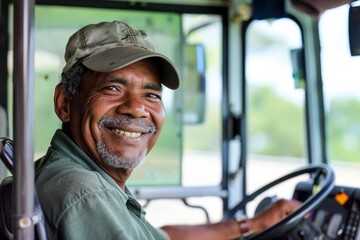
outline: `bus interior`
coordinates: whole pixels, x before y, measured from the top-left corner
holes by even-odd
[[[33,162],[45,154],[53,134],[62,125],[53,110],[53,89],[59,81],[64,62],[64,47],[70,35],[84,25],[104,21],[122,20],[139,29],[145,29],[157,50],[170,58],[178,68],[182,79],[181,88],[176,91],[164,89],[163,98],[166,111],[166,119],[159,142],[134,173],[127,184],[147,211],[147,219],[155,226],[166,224],[194,224],[218,221],[228,218],[254,216],[279,198],[293,198],[303,202],[302,206],[283,220],[262,232],[248,235],[243,239],[353,239],[360,240],[360,84],[357,69],[360,65],[360,1],[350,0],[89,0],[1,0],[0,6],[0,156],[3,162],[0,166],[0,179],[14,178],[11,212],[0,210],[0,225],[3,230],[7,218],[13,221],[10,235],[15,239],[35,239],[34,228],[39,222],[35,204],[34,176]],[[9,208],[1,199],[0,209]],[[0,189],[0,199],[6,193]]]

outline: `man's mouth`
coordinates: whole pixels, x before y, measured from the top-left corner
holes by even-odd
[[[113,132],[118,135],[134,138],[140,137],[142,133],[138,132],[131,132],[118,129],[114,128],[113,127],[112,132]]]

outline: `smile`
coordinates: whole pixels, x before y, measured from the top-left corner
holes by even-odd
[[[142,133],[136,132],[131,132],[118,129],[112,129],[112,133],[113,132],[118,135],[129,137],[134,138],[140,137]]]

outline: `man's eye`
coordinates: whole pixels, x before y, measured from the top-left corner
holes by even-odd
[[[108,86],[104,88],[107,90],[113,91],[117,91],[119,89],[115,86]]]
[[[153,93],[148,93],[148,97],[152,98],[153,99],[157,99],[161,100],[161,96],[157,94]]]

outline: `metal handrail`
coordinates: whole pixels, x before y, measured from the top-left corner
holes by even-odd
[[[14,235],[16,240],[23,240],[34,239],[34,226],[31,220],[34,210],[34,198],[29,196],[34,196],[34,166],[33,162],[34,150],[34,8],[35,4],[34,0],[14,0],[14,73],[13,77],[14,87],[14,142],[16,147],[14,157],[15,161],[14,168],[15,203],[14,214]]]

